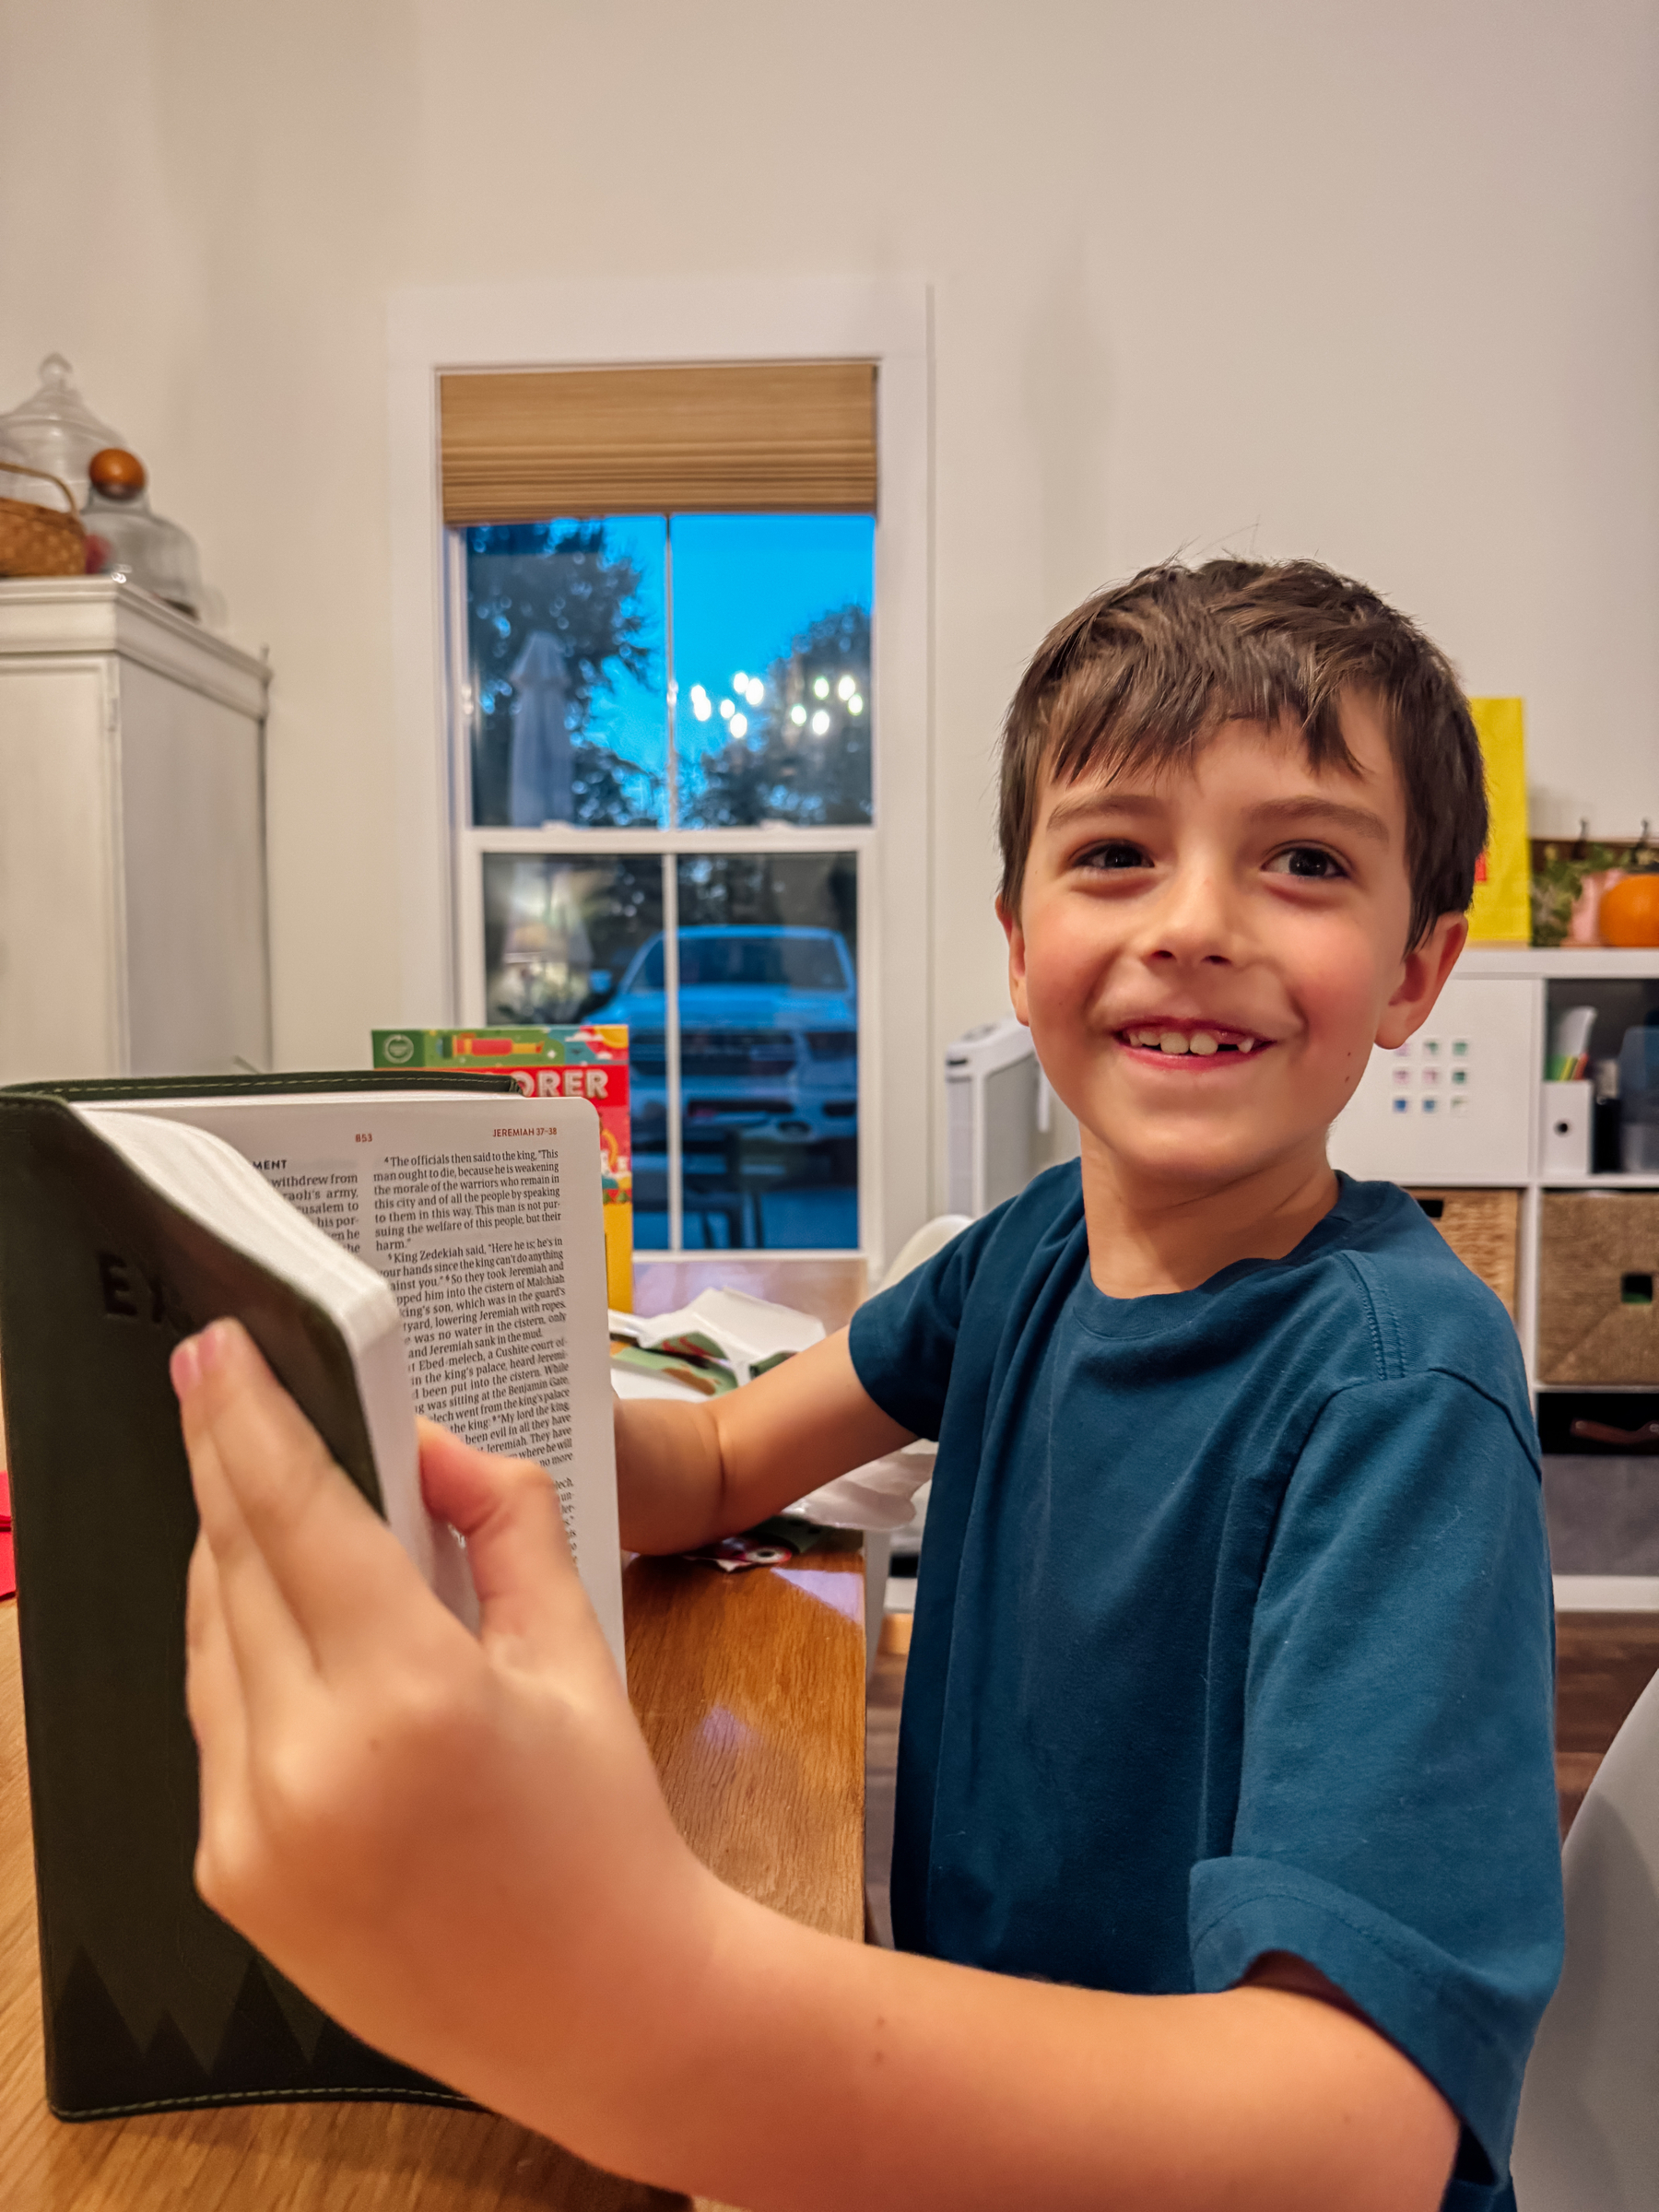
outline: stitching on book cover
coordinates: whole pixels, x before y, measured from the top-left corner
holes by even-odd
[[[92,2108],[65,2109],[52,2105],[54,2116],[68,2123],[129,2116],[169,2111],[186,2111],[217,2106],[289,2103],[300,2101],[374,2101],[439,2105],[463,2110],[483,2110],[472,2100],[455,2092],[435,2089],[344,2088],[316,2088],[265,2091],[217,2092]]]

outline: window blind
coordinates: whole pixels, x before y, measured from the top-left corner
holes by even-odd
[[[874,512],[877,490],[875,366],[857,362],[789,363],[450,373],[439,379],[443,520],[461,525],[629,512],[818,510]]]

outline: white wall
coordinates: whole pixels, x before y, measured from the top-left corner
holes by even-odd
[[[278,1054],[288,1065],[357,1061],[397,993],[385,434],[385,301],[405,286],[591,275],[903,273],[933,282],[935,317],[935,1028],[941,1040],[1001,1003],[1000,939],[992,919],[991,745],[1020,663],[1048,623],[1098,582],[1172,550],[1314,551],[1387,590],[1448,645],[1471,688],[1526,695],[1537,826],[1624,831],[1659,812],[1659,135],[1653,128],[1659,8],[1631,0],[0,0],[0,406],[22,397],[48,348],[68,352],[89,398],[150,461],[158,506],[194,530],[240,641],[271,647],[273,899]]]

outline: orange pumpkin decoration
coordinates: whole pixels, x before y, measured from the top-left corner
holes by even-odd
[[[1659,871],[1628,875],[1604,893],[1597,912],[1597,925],[1603,943],[1610,947],[1659,947]]]

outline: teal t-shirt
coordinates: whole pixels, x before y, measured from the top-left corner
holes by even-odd
[[[1240,1262],[1187,1293],[1114,1300],[1090,1280],[1078,1169],[1053,1170],[854,1316],[851,1355],[868,1394],[908,1430],[938,1440],[902,1715],[891,1904],[900,1947],[1009,1973],[1136,1994],[1223,1990],[1274,1949],[1316,1966],[1433,2080],[1465,2124],[1449,2208],[1508,2205],[1507,2162],[1525,2057],[1560,1966],[1562,1923],[1552,1733],[1553,1613],[1535,1436],[1519,1346],[1507,1314],[1399,1189],[1344,1180],[1333,1212],[1284,1260]]]

